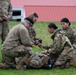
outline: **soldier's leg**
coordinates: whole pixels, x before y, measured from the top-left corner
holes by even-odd
[[[70,65],[76,67],[76,51],[73,51],[73,55],[71,61],[70,60]]]
[[[33,52],[31,47],[26,47],[22,45],[21,45],[17,47],[12,49],[7,50],[3,49],[2,52],[3,53],[4,53],[8,56],[13,58],[18,57],[23,57],[27,54],[30,54],[30,56]]]
[[[13,62],[12,61],[12,60],[9,61],[7,61],[11,58],[13,58],[18,57],[23,55],[24,51],[24,50],[23,46],[18,46],[18,47],[11,49],[6,50],[8,49],[2,49],[2,56],[3,60],[5,63],[9,62]],[[8,58],[7,59],[7,60],[4,59]],[[13,61],[15,61],[15,59],[13,60]]]
[[[15,57],[23,57],[28,54],[31,55],[32,53],[32,49],[30,47],[26,47],[22,45],[20,46],[19,46],[11,50],[2,50],[2,56],[4,63],[8,64],[10,67],[10,63],[11,64],[15,63],[16,61],[15,62]],[[12,65],[12,66],[13,66],[14,65]]]
[[[3,62],[2,60],[3,66],[3,68],[15,68],[15,63],[14,58],[10,57],[7,55],[6,56],[7,53],[2,52],[2,56]]]
[[[28,63],[28,59],[33,53],[32,48],[30,47],[26,47],[22,46],[23,50],[24,49],[23,53],[20,53],[19,56],[23,55],[22,56],[20,59],[19,61],[18,59],[19,63],[17,62],[16,70],[17,69],[24,69],[24,67],[22,67],[26,64],[30,64]],[[19,52],[21,51],[20,49]],[[21,46],[20,47],[21,49]],[[16,59],[16,61],[17,61],[17,60]]]
[[[71,55],[72,51],[72,49],[68,47],[65,47],[64,49],[56,61],[54,65],[55,67],[64,68],[68,68],[70,65],[70,61],[72,57]]]
[[[63,56],[59,56],[59,57],[54,64],[54,67],[61,68],[68,68],[70,65],[69,61],[70,63],[70,59],[64,58]]]
[[[6,49],[2,49],[2,57],[3,61],[2,59],[3,63],[5,63],[5,67],[8,68],[10,68],[15,67],[16,63],[15,61],[15,57],[18,57],[19,55],[17,51],[16,50],[17,48],[20,49],[18,47],[16,48],[8,50]]]
[[[24,65],[25,65],[29,64],[29,60],[28,60],[30,56],[30,55],[27,54],[26,56],[22,57],[19,61],[16,66],[16,69],[21,70],[25,69]]]
[[[2,35],[2,23],[0,23],[0,39]]]
[[[12,53],[11,52],[13,51],[4,51],[3,49],[2,54],[2,63],[4,64],[3,68],[15,68],[15,63],[16,65],[15,61],[15,57],[11,57],[10,53],[11,55]],[[14,55],[13,54],[13,56],[14,56]]]
[[[9,31],[9,22],[8,21],[4,21],[2,24],[2,44],[5,39]]]
[[[14,51],[16,53],[17,53],[19,54],[15,57],[23,57],[28,54],[31,54],[29,55],[33,54],[33,51],[31,47],[26,47],[23,45],[19,45],[21,46],[16,47]]]

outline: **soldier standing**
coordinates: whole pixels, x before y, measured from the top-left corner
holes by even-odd
[[[3,67],[5,66],[5,68],[11,68],[15,67],[15,58],[18,57],[22,57],[26,55],[31,56],[29,55],[33,54],[32,46],[33,44],[30,39],[30,38],[28,31],[29,27],[30,29],[31,22],[28,18],[26,21],[25,19],[23,23],[22,21],[22,23],[17,25],[12,28],[4,42],[2,46],[2,54],[3,62],[5,65]]]
[[[2,44],[5,39],[9,31],[9,20],[12,15],[12,8],[10,0],[0,0],[0,36],[2,40]]]

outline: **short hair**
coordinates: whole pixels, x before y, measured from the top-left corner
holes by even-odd
[[[39,17],[37,13],[31,13],[28,17],[32,19],[34,17],[40,18]]]
[[[38,14],[37,13],[33,13],[35,17],[39,18]]]
[[[58,27],[53,23],[51,23],[47,26],[50,28],[57,29]]]
[[[68,24],[71,25],[71,24],[68,18],[62,18],[60,22],[70,23]]]

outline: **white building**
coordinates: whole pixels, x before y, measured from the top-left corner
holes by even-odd
[[[12,10],[13,14],[12,15],[12,20],[23,21],[26,16],[25,17],[25,13],[24,4],[20,2],[23,2],[21,1],[17,1],[19,0],[15,1],[17,0],[11,0],[12,8],[13,6]]]

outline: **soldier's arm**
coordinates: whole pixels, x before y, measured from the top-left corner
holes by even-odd
[[[72,37],[74,38],[73,47],[76,48],[76,31],[73,27],[72,32],[73,36]]]
[[[9,8],[8,13],[9,19],[12,15],[12,9],[11,0],[9,3]]]
[[[53,47],[48,50],[49,53],[52,54],[58,53],[61,52],[61,51],[63,47],[63,43],[62,34],[56,34],[58,35],[54,38],[54,42]]]
[[[28,29],[24,30],[26,29],[20,29],[20,35],[21,43],[26,46],[32,46],[32,45],[29,34],[27,30]]]
[[[36,32],[34,28],[35,27],[32,27],[32,32],[35,39],[36,37]]]
[[[36,33],[33,27],[32,27],[28,30],[29,34],[29,35],[31,39],[31,41],[35,41]]]
[[[47,46],[43,46],[44,49],[49,49],[50,47],[48,44]]]

